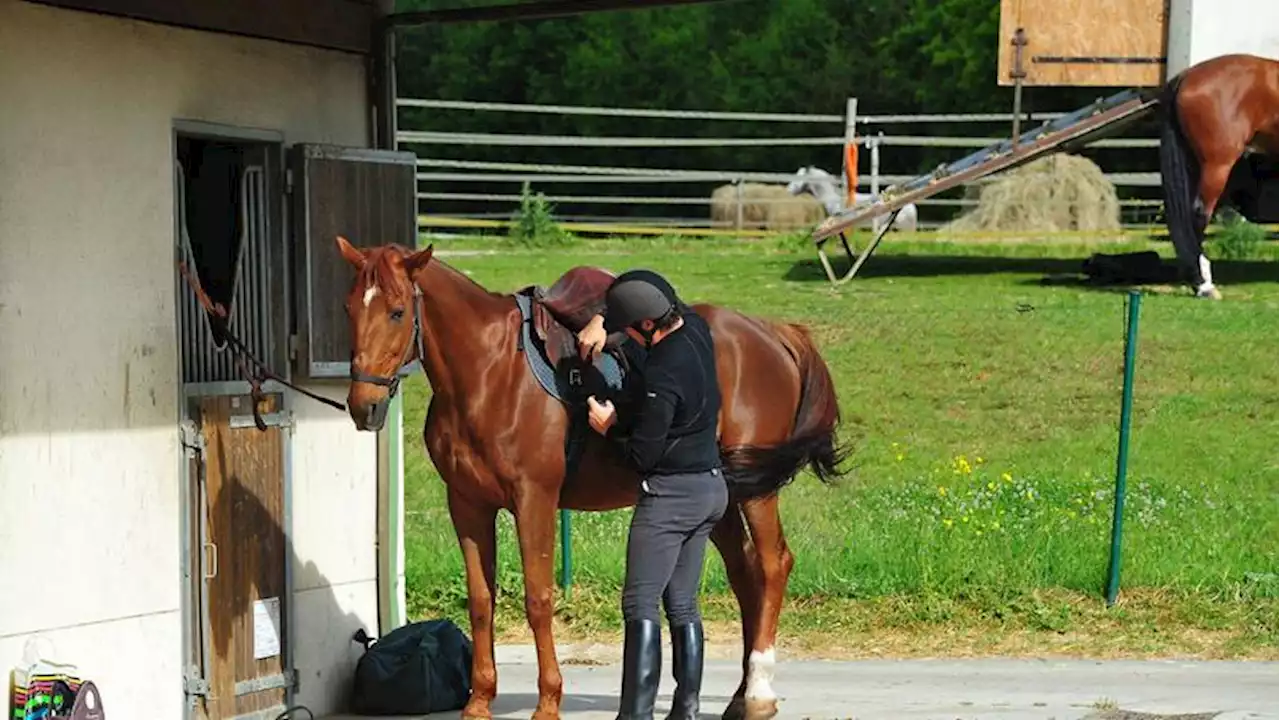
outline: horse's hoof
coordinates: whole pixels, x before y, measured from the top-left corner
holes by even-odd
[[[1198,291],[1196,295],[1199,298],[1203,298],[1217,300],[1221,300],[1222,296],[1219,290],[1215,287],[1211,287],[1206,289]]]
[[[470,705],[464,708],[461,714],[461,720],[492,720],[492,714],[487,703],[483,704]]]
[[[558,710],[548,710],[540,708],[532,714],[532,720],[560,720],[560,714]]]
[[[744,720],[768,720],[776,716],[778,712],[777,700],[748,699],[745,703],[745,709]]]
[[[746,713],[746,707],[745,698],[738,696],[733,698],[726,708],[721,716],[722,720],[744,720]]]

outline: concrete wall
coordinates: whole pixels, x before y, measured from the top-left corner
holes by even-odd
[[[1216,56],[1233,53],[1248,53],[1280,60],[1280,4],[1275,0],[1170,0],[1168,40],[1168,77],[1172,76],[1189,66]]]
[[[174,198],[170,128],[175,117],[280,130],[289,140],[363,146],[368,142],[363,64],[356,56],[0,0],[0,365],[0,572],[6,580],[0,599],[0,671],[20,663],[24,642],[35,634],[51,641],[56,659],[75,663],[101,686],[108,715],[115,718],[180,718],[182,713],[179,434],[173,252]],[[376,633],[376,437],[355,432],[346,416],[301,397],[295,403],[293,518],[301,702],[322,714],[336,700],[325,681],[344,677],[359,650],[346,639],[360,625]],[[326,393],[341,399],[344,388],[330,385]]]

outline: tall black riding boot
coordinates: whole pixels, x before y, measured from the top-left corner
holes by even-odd
[[[704,637],[701,621],[671,627],[673,676],[677,684],[670,713],[666,716],[666,720],[694,720],[697,716],[699,708],[699,698],[704,662]]]
[[[651,720],[660,679],[661,663],[661,626],[657,621],[645,620],[635,620],[625,624],[622,690],[619,712],[615,720]]]

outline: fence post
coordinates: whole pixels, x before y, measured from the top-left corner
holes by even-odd
[[[736,202],[736,223],[735,228],[740,231],[744,228],[744,196],[743,181],[740,179],[734,179]]]
[[[848,97],[846,105],[845,132],[845,143],[843,163],[845,170],[845,178],[846,190],[845,207],[852,207],[855,203],[855,196],[857,185],[857,134],[856,130],[857,116],[857,97]]]
[[[880,186],[880,153],[881,139],[884,135],[884,131],[879,131],[876,137],[870,141],[871,155],[870,154],[871,176],[871,192],[873,196],[879,195]]]
[[[571,515],[569,509],[562,509],[558,512],[560,516],[561,544],[561,573],[560,578],[562,590],[567,598],[569,595],[572,582],[572,538]]]
[[[1128,293],[1128,307],[1124,356],[1122,402],[1120,420],[1114,503],[1109,562],[1105,593],[1107,607],[1114,605],[1118,593],[1120,570],[1123,513],[1126,489],[1127,459],[1132,405],[1138,322],[1141,296],[1136,290]]]

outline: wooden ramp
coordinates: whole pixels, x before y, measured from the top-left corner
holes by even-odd
[[[1070,151],[1117,132],[1152,111],[1159,101],[1154,92],[1129,89],[1118,93],[1028,131],[975,152],[949,165],[941,166],[933,172],[887,189],[877,200],[857,205],[831,216],[814,231],[812,237],[826,273],[833,284],[839,285],[851,280],[878,245],[902,207],[955,187],[1020,165],[1055,152]],[[862,222],[886,214],[891,216],[856,260],[845,233],[848,229]],[[825,251],[824,243],[837,236],[852,264],[843,276],[837,275]]]

